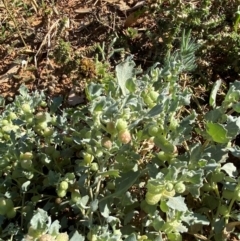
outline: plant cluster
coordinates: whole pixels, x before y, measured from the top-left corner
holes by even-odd
[[[240,157],[240,149],[232,143],[240,129],[239,109],[240,93],[240,81],[234,81],[220,104],[216,101],[217,93],[221,86],[221,82],[217,81],[212,90],[209,102],[210,111],[206,113],[198,113],[191,108],[192,89],[183,86],[179,80],[180,73],[192,71],[195,67],[195,52],[198,47],[190,38],[190,34],[182,33],[181,48],[177,51],[168,55],[163,66],[154,65],[147,74],[140,74],[131,56],[116,66],[115,76],[103,71],[104,65],[97,64],[101,74],[97,83],[93,82],[88,84],[85,91],[89,102],[86,106],[71,108],[61,108],[62,98],[58,97],[48,101],[43,92],[36,92],[29,94],[26,87],[22,86],[14,102],[6,106],[0,117],[0,161],[1,173],[0,202],[1,240],[71,241],[92,240],[116,240],[160,240],[181,241],[187,233],[197,238],[202,237],[212,240],[225,240],[239,222],[239,212],[236,208],[240,200],[240,185],[237,167],[228,160],[228,151],[236,157]]]

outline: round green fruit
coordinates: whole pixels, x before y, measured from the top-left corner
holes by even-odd
[[[159,129],[158,125],[154,124],[149,127],[148,128],[148,134],[152,137],[156,136],[158,134],[159,130]]]
[[[175,184],[174,188],[176,192],[177,193],[182,194],[180,193],[184,193],[186,189],[186,185],[182,182],[179,182]]]
[[[66,179],[70,180],[70,181],[75,179],[75,174],[73,173],[66,173],[65,176]]]
[[[25,103],[26,104],[23,104],[21,108],[22,108],[22,111],[26,114],[27,113],[31,113],[32,111],[32,110],[29,104]]]
[[[7,119],[3,119],[1,122],[1,123],[3,126],[7,126],[13,122],[9,122]]]
[[[94,156],[93,155],[88,153],[84,153],[83,156],[83,157],[85,164],[89,164],[94,160]]]
[[[63,138],[63,142],[66,144],[72,144],[73,143],[73,139],[71,137],[65,136]]]
[[[128,126],[128,125],[127,121],[126,121],[122,119],[118,119],[116,126],[117,130],[119,131],[126,130]]]
[[[5,215],[6,213],[14,208],[14,205],[11,199],[7,199],[2,197],[1,199],[0,197],[0,213],[1,215]]]
[[[115,182],[111,181],[109,181],[108,183],[107,181],[107,186],[106,186],[108,190],[112,191],[115,190]]]
[[[66,190],[61,189],[57,189],[57,193],[58,197],[62,198],[66,196],[67,192]]]
[[[162,194],[154,194],[147,192],[145,198],[145,202],[146,200],[147,204],[152,205],[156,205],[160,200],[162,196]]]
[[[40,104],[40,106],[44,108],[47,107],[47,102],[45,101],[41,101]]]
[[[33,158],[33,153],[31,152],[24,152],[26,153],[21,153],[20,156],[20,160],[32,160]]]
[[[144,99],[144,102],[149,108],[153,108],[156,104],[155,103],[150,97],[151,96],[144,96],[143,101]]]
[[[69,186],[67,181],[62,181],[61,183],[60,181],[59,188],[61,190],[67,190]]]
[[[99,168],[98,163],[94,162],[90,164],[90,170],[94,172],[98,171]]]
[[[106,125],[106,129],[109,134],[111,134],[111,135],[116,133],[116,131],[115,124],[112,122],[108,122]]]
[[[51,137],[53,134],[54,130],[51,128],[47,127],[47,128],[43,130],[43,136],[46,137]]]
[[[165,162],[165,161],[170,162],[171,160],[177,156],[177,154],[170,153],[166,153],[163,151],[159,151],[161,152],[157,153],[157,156],[160,161]]]
[[[16,214],[16,210],[13,208],[9,210],[8,210],[6,214],[7,218],[10,219],[15,218]]]
[[[46,131],[44,130],[48,127],[48,123],[45,121],[42,122],[37,125],[36,124],[36,128],[41,129],[39,130]]]
[[[224,173],[220,171],[215,171],[217,172],[213,172],[211,178],[212,182],[216,182],[214,183],[220,182],[224,180],[225,174]]]
[[[27,113],[29,114],[25,114],[25,120],[27,124],[33,124],[34,120],[34,115],[31,113]]]
[[[9,117],[10,120],[13,120],[17,119],[17,115],[13,112],[10,112],[8,117]]]
[[[171,192],[173,190],[174,186],[172,183],[167,183],[165,186],[165,190],[169,192]]]
[[[31,169],[33,164],[32,161],[33,160],[21,160],[21,162],[20,163],[22,168],[28,170],[30,170]]]
[[[156,102],[159,95],[160,94],[156,91],[153,90],[149,92],[149,96],[153,102]]]

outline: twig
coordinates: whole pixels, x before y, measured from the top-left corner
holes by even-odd
[[[11,13],[8,7],[7,2],[6,0],[3,0],[3,3],[7,11],[7,12],[14,23],[14,24],[21,39],[25,47],[27,47],[27,45],[23,38],[23,37],[19,29],[16,21],[15,18]]]
[[[35,68],[36,66],[37,68],[37,59],[36,59],[39,53],[44,45],[45,44],[46,44],[48,36],[49,38],[52,31],[57,25],[60,20],[59,18],[50,28],[46,35],[45,36],[37,52],[34,57]]]

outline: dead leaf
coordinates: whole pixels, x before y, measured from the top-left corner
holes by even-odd
[[[79,14],[83,13],[81,14],[88,13],[92,12],[92,10],[94,9],[90,8],[80,8],[75,10],[76,13],[81,13]]]
[[[226,223],[225,230],[228,232],[232,232],[235,228],[235,227],[240,225],[240,222],[238,221],[234,222],[231,222],[227,224]]]
[[[124,25],[124,27],[130,27],[137,23],[139,24],[142,20],[143,21],[144,18],[143,18],[145,14],[144,12],[139,12],[138,11],[131,13],[126,19]]]
[[[140,16],[136,15],[136,13],[131,13],[126,19],[124,25],[124,27],[130,27],[135,23],[136,23],[139,17]]]

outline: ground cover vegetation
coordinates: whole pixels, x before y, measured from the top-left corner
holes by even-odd
[[[240,150],[239,145],[240,121],[239,38],[240,6],[237,0],[173,1],[113,1],[109,0],[101,1],[13,1],[1,0],[0,5],[1,20],[0,53],[2,61],[0,65],[0,227],[0,240],[47,241],[116,240],[136,241],[225,240],[239,240],[240,213],[239,209],[240,195],[239,166]]]

